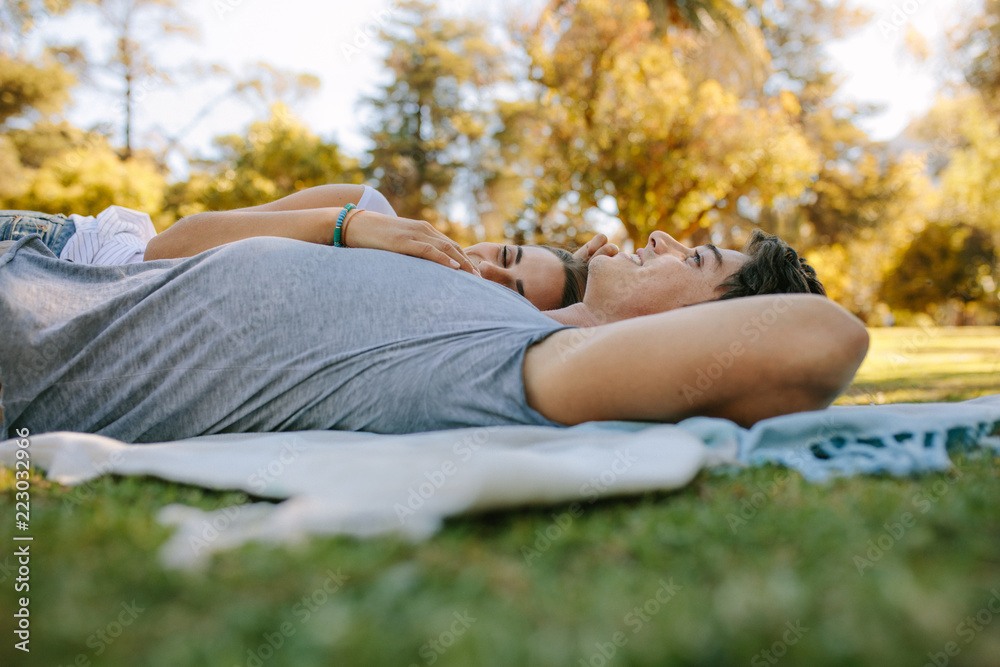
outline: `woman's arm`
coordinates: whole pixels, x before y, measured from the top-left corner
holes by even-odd
[[[319,208],[306,210],[266,211],[247,209],[219,212],[204,212],[185,217],[152,239],[146,246],[144,261],[192,256],[209,249],[231,242],[259,236],[283,237],[328,245],[332,243],[335,224],[341,208]]]
[[[337,217],[344,206],[358,203],[364,192],[364,185],[331,184],[309,188],[265,204],[226,211],[199,213],[183,218],[150,241],[143,259],[150,260],[192,256],[208,249],[230,242],[258,236],[279,236],[310,242],[328,244],[332,243],[333,231]]]
[[[527,403],[549,419],[570,425],[593,420],[628,420],[674,422],[693,416],[724,417],[746,427],[771,416],[827,407],[850,382],[867,352],[868,334],[861,322],[830,300],[814,295],[770,295],[707,303],[593,328],[560,331],[528,350],[523,368]]]
[[[358,202],[364,191],[364,185],[328,185],[310,188],[263,205],[227,211],[198,213],[181,219],[147,244],[144,261],[191,256],[226,243],[259,236],[283,237],[326,245],[332,244],[337,219],[347,204]],[[344,239],[344,243],[353,247],[379,249],[422,258],[479,275],[478,271],[459,245],[426,222],[392,216],[372,211],[360,211],[352,215]]]
[[[364,192],[364,185],[336,184],[329,184],[321,186],[315,186],[293,193],[275,201],[260,205],[235,210],[246,211],[259,211],[268,212],[302,210],[325,208],[341,208],[349,203],[358,204]]]

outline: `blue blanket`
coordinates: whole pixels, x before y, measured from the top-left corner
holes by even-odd
[[[955,403],[894,404],[874,406],[834,406],[824,410],[791,414],[762,421],[747,430],[724,420],[704,418],[689,419],[678,425],[713,448],[736,447],[738,461],[747,465],[770,463],[784,465],[796,470],[810,481],[822,481],[838,475],[875,474],[907,475],[922,472],[945,470],[950,467],[950,454],[982,447],[1000,451],[1000,394]]]

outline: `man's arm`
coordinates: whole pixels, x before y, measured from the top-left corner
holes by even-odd
[[[767,417],[826,407],[849,384],[866,353],[869,335],[860,321],[827,298],[810,295],[767,295],[708,303],[593,328],[560,331],[528,350],[523,368],[527,403],[549,419],[570,425],[593,420],[628,420],[674,422],[693,416],[724,417],[746,427]]]

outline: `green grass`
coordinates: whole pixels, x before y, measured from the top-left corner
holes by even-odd
[[[927,665],[998,665],[1000,653],[1000,458],[961,459],[953,472],[910,479],[858,478],[818,486],[776,467],[747,470],[733,477],[704,473],[679,493],[653,493],[625,500],[507,512],[449,521],[440,534],[419,545],[395,539],[317,538],[287,549],[253,545],[219,555],[199,574],[162,570],[156,552],[169,533],[153,519],[159,507],[176,501],[211,509],[239,503],[246,497],[143,478],[102,478],[81,491],[32,478],[31,654],[14,651],[14,510],[11,472],[0,471],[4,501],[0,515],[1,665],[231,666],[236,665],[677,665]],[[872,353],[841,403],[958,400],[1000,391],[1000,330],[896,330],[874,330]],[[337,590],[329,580],[328,571],[347,578]]]

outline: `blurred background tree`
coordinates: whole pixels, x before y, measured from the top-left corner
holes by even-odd
[[[988,295],[994,288],[992,276],[996,270],[997,252],[990,234],[979,228],[965,223],[951,224],[931,223],[915,237],[900,257],[898,263],[888,274],[881,293],[890,307],[909,312],[925,312],[959,325],[975,323],[981,315],[995,316],[997,311],[982,313],[989,308]]]
[[[260,62],[237,71],[198,59],[168,66],[159,57],[175,38],[196,39],[195,24],[184,14],[188,0],[17,0],[0,8],[0,207],[94,214],[112,202],[149,211],[160,229],[191,213],[259,204],[307,187],[330,182],[369,183],[379,188],[402,216],[425,219],[463,243],[506,238],[576,247],[602,228],[628,249],[642,243],[658,228],[689,244],[711,242],[738,248],[755,226],[788,239],[817,267],[832,297],[869,322],[996,323],[1000,317],[998,261],[1000,229],[1000,0],[981,0],[952,27],[948,52],[933,51],[918,33],[907,28],[904,57],[927,60],[941,73],[940,97],[933,109],[893,142],[873,141],[861,127],[876,108],[846,104],[825,47],[873,20],[846,0],[552,0],[524,19],[504,26],[444,13],[432,3],[414,0],[397,3],[372,43],[382,51],[386,77],[360,107],[370,148],[350,155],[335,140],[318,136],[295,114],[299,104],[320,86],[318,78]],[[202,107],[170,129],[146,121],[145,92],[206,84]],[[216,137],[210,152],[191,153],[186,141],[192,129],[238,98],[256,117],[242,130]],[[111,94],[115,104],[94,128],[74,127],[63,114],[82,92]],[[70,43],[44,25],[64,16],[104,17],[86,43]]]
[[[524,29],[534,94],[528,101],[505,107],[505,128],[502,140],[509,163],[521,165],[515,174],[527,182],[527,201],[519,227],[529,239],[547,238],[577,245],[592,233],[586,223],[586,213],[595,209],[621,220],[628,239],[641,245],[653,229],[665,229],[680,240],[695,242],[705,237],[712,226],[735,215],[739,199],[760,207],[802,194],[817,160],[793,122],[798,106],[793,94],[754,99],[752,105],[703,70],[714,62],[697,55],[712,49],[700,33],[711,20],[711,10],[699,9],[696,23],[688,23],[685,12],[665,12],[658,27],[650,18],[650,7],[642,1],[583,0],[550,4],[537,23]],[[738,31],[745,36],[728,40],[757,59],[748,71],[765,70],[769,65],[765,50],[756,51],[739,45],[764,43],[753,25],[744,19],[713,25],[714,30]]]
[[[397,4],[397,20],[380,35],[388,52],[384,64],[392,78],[380,87],[376,95],[365,100],[371,119],[367,130],[374,147],[369,151],[367,171],[400,216],[426,220],[457,240],[467,241],[468,231],[450,223],[449,207],[460,206],[471,213],[477,209],[482,180],[479,166],[488,147],[487,129],[493,109],[491,87],[507,79],[500,48],[488,39],[488,27],[481,22],[443,17],[434,4],[410,0]]]
[[[198,32],[193,21],[182,10],[177,0],[87,0],[88,5],[94,8],[100,16],[100,23],[109,34],[111,45],[100,55],[91,54],[88,58],[88,74],[90,79],[98,81],[97,85],[108,90],[116,100],[114,110],[119,117],[122,155],[126,159],[132,155],[135,106],[152,90],[172,83],[172,72],[157,62],[154,53],[163,42],[175,38],[194,38]]]
[[[362,183],[363,176],[357,159],[344,155],[336,143],[324,141],[313,133],[281,103],[272,106],[270,119],[253,123],[245,133],[217,137],[215,141],[221,152],[221,158],[196,165],[189,180],[174,185],[168,192],[168,211],[174,219],[208,210],[229,210],[269,202],[306,188],[330,183],[332,179],[342,183]]]

